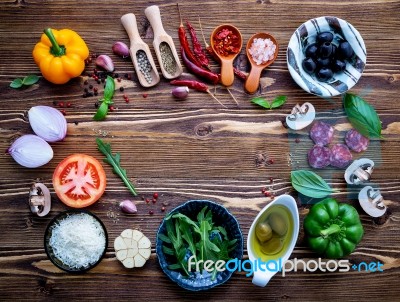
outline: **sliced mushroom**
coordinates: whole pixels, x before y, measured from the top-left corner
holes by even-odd
[[[138,230],[126,229],[115,239],[114,243],[114,247],[117,259],[127,268],[142,267],[150,257],[151,253],[151,243],[149,239],[142,233]]]
[[[33,214],[35,214],[40,217],[46,216],[50,211],[51,207],[51,196],[49,190],[44,184],[40,183],[34,183],[31,188],[29,194],[29,203],[30,209]]]

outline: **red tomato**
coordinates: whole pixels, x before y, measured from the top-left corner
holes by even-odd
[[[67,205],[74,208],[81,208],[86,207],[94,203],[103,195],[106,185],[106,176],[103,168],[99,161],[92,157],[84,154],[75,154],[69,156],[59,163],[54,172],[53,177],[53,185],[56,193],[60,200]]]

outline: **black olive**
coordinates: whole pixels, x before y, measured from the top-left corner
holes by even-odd
[[[320,67],[326,67],[330,65],[331,61],[329,57],[327,58],[317,58],[317,65]]]
[[[319,53],[322,58],[326,58],[331,56],[332,55],[333,47],[331,43],[329,42],[324,42],[319,48]]]
[[[353,56],[354,52],[350,44],[346,41],[341,43],[340,44],[338,50],[339,56],[346,59],[350,59]]]
[[[305,51],[305,55],[306,57],[310,57],[315,58],[317,55],[318,51],[318,47],[316,43],[314,43],[309,45],[308,45]]]
[[[317,66],[315,62],[312,58],[305,58],[302,63],[302,66],[305,71],[309,74],[315,73],[314,72]]]
[[[346,67],[346,63],[343,61],[338,59],[336,60],[332,63],[332,70],[336,72],[340,72],[344,71]]]
[[[332,70],[328,68],[324,67],[323,67],[317,72],[316,76],[319,81],[324,82],[325,82],[332,78],[333,74]]]
[[[316,40],[318,44],[321,44],[325,42],[331,42],[333,39],[333,34],[330,32],[322,32],[317,35]]]
[[[332,51],[331,56],[332,58],[335,57],[337,50],[337,46],[336,45],[332,43],[331,46],[332,44]]]

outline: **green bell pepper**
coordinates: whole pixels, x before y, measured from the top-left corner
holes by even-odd
[[[351,253],[355,249],[357,244],[361,241],[364,231],[357,210],[350,205],[343,203],[338,203],[335,199],[327,198],[317,203],[311,208],[309,213],[304,220],[304,227],[305,231],[308,236],[308,242],[310,247],[316,252],[328,258],[341,258]]]

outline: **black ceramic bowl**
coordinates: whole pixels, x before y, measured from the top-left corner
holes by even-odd
[[[89,211],[81,210],[68,210],[60,213],[51,220],[46,229],[44,237],[44,244],[46,253],[48,257],[54,265],[63,270],[67,272],[74,273],[82,273],[87,271],[91,269],[97,265],[102,259],[106,252],[108,244],[108,235],[105,227],[101,220],[96,216]],[[103,230],[105,237],[105,246],[104,250],[99,258],[96,262],[89,265],[89,266],[77,268],[72,267],[65,264],[55,255],[52,248],[49,243],[50,239],[52,235],[52,232],[57,223],[58,223],[65,218],[69,216],[77,215],[78,214],[86,214],[92,216],[101,226]]]
[[[243,253],[243,236],[238,222],[234,216],[223,206],[211,201],[203,200],[191,200],[173,209],[170,213],[183,213],[195,221],[198,214],[206,205],[213,215],[213,221],[216,225],[224,227],[226,230],[230,240],[237,239],[236,248],[228,255],[232,258],[242,259]],[[160,241],[158,234],[166,234],[165,218],[161,224],[158,230],[156,242],[156,251],[160,265],[164,273],[173,281],[183,288],[188,290],[195,291],[207,290],[221,284],[225,283],[231,276],[233,272],[226,270],[222,272],[218,272],[214,281],[209,277],[202,278],[200,283],[198,278],[196,282],[195,276],[187,277],[184,276],[178,271],[168,269],[168,265],[175,263],[174,257],[164,254],[162,247],[164,243],[161,239]]]

